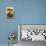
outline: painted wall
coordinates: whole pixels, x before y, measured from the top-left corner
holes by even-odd
[[[46,0],[1,0],[0,3],[0,44],[3,43],[8,43],[8,41],[7,37],[10,31],[11,32],[16,32],[16,35],[18,31],[17,28],[17,24],[46,24]],[[15,16],[16,14],[16,19],[8,19],[4,16],[6,16],[5,9],[7,6],[11,6],[15,7],[16,11],[15,9],[16,13]],[[16,41],[17,43],[17,38]]]
[[[18,19],[17,19],[17,16],[16,16],[16,19],[7,19],[7,17],[6,17],[6,11],[5,11],[6,10],[6,7],[11,6],[14,7],[16,9],[16,1],[12,1],[11,0],[9,1],[9,0],[2,0],[0,1],[0,44],[2,44],[3,43],[4,44],[4,43],[8,43],[10,41],[8,40],[8,35],[10,32],[16,32],[16,35],[17,35],[17,24],[18,22],[17,21]],[[15,42],[17,43],[17,38]],[[10,2],[11,1],[11,2]],[[15,14],[16,15],[16,14]]]
[[[46,0],[17,0],[16,3],[16,13],[19,18],[20,22],[18,23],[25,24],[46,24]]]

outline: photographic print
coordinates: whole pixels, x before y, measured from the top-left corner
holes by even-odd
[[[15,11],[14,7],[6,7],[6,12],[7,18],[14,18],[15,16]]]
[[[19,32],[21,33],[17,36],[21,36],[19,37],[20,41],[19,40],[20,44],[20,45],[24,45],[25,44],[26,46],[26,43],[30,45],[32,45],[29,43],[34,42],[46,42],[46,25],[37,25],[25,24],[22,24],[18,25],[18,32],[19,30],[18,34]]]

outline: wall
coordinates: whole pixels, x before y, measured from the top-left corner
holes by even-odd
[[[11,0],[9,1],[9,0],[2,0],[0,1],[0,44],[7,44],[10,41],[8,40],[8,35],[10,32],[16,32],[16,36],[18,31],[17,31],[17,23],[18,23],[16,14],[15,14],[16,17],[15,19],[7,19],[7,17],[6,17],[6,11],[5,10],[6,10],[6,7],[11,6],[14,7],[16,9],[16,1],[11,1]],[[16,43],[18,42],[16,37],[16,41],[15,41]],[[10,1],[11,1],[11,2]]]
[[[46,0],[17,0],[16,3],[16,14],[18,15],[20,22],[18,23],[23,24],[46,24]]]
[[[8,43],[8,41],[7,37],[10,31],[11,32],[12,30],[12,32],[16,32],[16,35],[18,31],[17,30],[17,24],[46,24],[46,0],[1,0],[0,3],[0,44],[3,43]],[[16,19],[8,19],[4,16],[6,16],[5,12],[5,8],[8,6],[12,6],[15,7],[16,12],[15,16],[16,14]],[[17,43],[17,40],[16,41]]]

